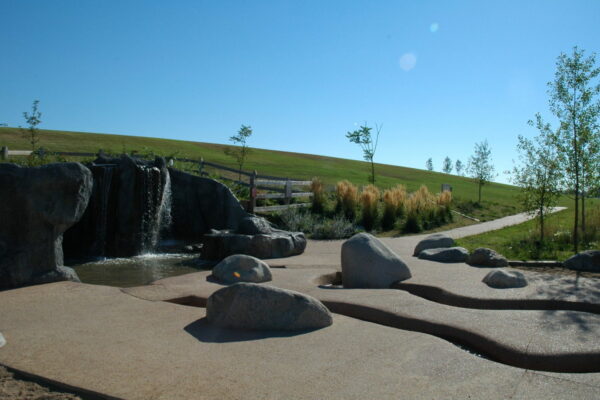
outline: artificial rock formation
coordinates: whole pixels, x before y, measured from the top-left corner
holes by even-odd
[[[501,269],[491,271],[484,277],[482,281],[492,288],[502,289],[511,288],[519,288],[527,286],[527,281],[525,277],[521,272],[515,271],[508,271]]]
[[[488,248],[477,248],[470,254],[466,262],[470,265],[473,266],[487,267],[500,268],[508,266],[508,261],[505,257],[493,250]]]
[[[405,280],[410,278],[411,274],[406,264],[388,247],[378,239],[371,235],[366,233],[360,233],[355,235],[343,243],[341,255],[342,277],[342,283],[345,288],[388,288],[395,282]]]
[[[564,262],[564,266],[572,270],[592,272],[600,272],[600,250],[589,250],[577,254],[571,257]]]
[[[236,284],[223,288],[213,293],[207,300],[206,317],[208,322],[218,327],[251,330],[277,330],[294,331],[324,328],[331,325],[333,321],[332,316],[328,309],[318,300],[298,292],[250,283],[236,283]]]
[[[451,247],[455,245],[455,240],[445,234],[437,233],[428,236],[424,239],[420,241],[417,245],[414,250],[413,256],[418,256],[424,250],[431,249],[446,248]]]
[[[427,249],[420,252],[418,258],[423,259],[434,261],[443,262],[465,262],[469,255],[468,251],[462,247],[451,247],[447,248],[443,248]]]
[[[161,227],[170,221],[170,177],[164,159],[158,157],[153,161],[145,161],[124,155],[119,158],[110,158],[100,157],[92,163],[86,165],[92,173],[94,180],[91,200],[80,222],[66,232],[64,243],[65,254],[71,258],[96,257],[106,256],[115,257],[129,257],[152,251],[157,244]]]
[[[63,233],[80,219],[88,204],[92,190],[92,173],[80,163],[61,163],[32,168],[25,168],[12,164],[0,164],[0,187],[3,193],[0,197],[0,289],[14,288],[27,285],[64,280],[78,280],[76,273],[72,269],[63,266],[63,254],[62,245]]]
[[[227,257],[215,266],[212,270],[212,275],[221,282],[226,283],[248,282],[257,283],[270,281],[272,277],[269,266],[264,262],[254,257],[246,255],[232,255]]]

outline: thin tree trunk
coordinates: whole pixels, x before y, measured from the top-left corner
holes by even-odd
[[[371,161],[371,168],[372,172],[371,177],[372,184],[376,183],[375,182],[375,179],[374,164],[372,159]]]
[[[481,193],[482,187],[481,183],[479,183],[478,192],[478,204],[481,204]]]
[[[581,203],[581,226],[582,236],[584,240],[585,238],[586,231],[585,212],[585,199],[586,195],[585,188],[582,190]]]
[[[574,137],[573,139],[575,159],[574,161],[575,167],[575,208],[574,213],[575,217],[574,219],[573,238],[574,252],[578,253],[579,238],[578,234],[579,224],[578,226],[579,216],[579,200],[580,182],[579,161],[579,157],[577,147],[577,142],[575,126],[574,127]]]

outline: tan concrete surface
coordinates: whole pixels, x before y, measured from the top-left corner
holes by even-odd
[[[481,359],[440,339],[428,335],[391,328],[336,315],[333,326],[321,330],[288,336],[272,333],[244,333],[212,329],[203,322],[204,309],[137,299],[114,288],[64,282],[22,289],[0,292],[0,311],[2,328],[8,344],[0,350],[0,363],[73,386],[119,398],[136,399],[381,399],[482,398],[488,399],[568,397],[582,399],[594,399],[600,396],[599,374],[586,374],[586,384],[578,383],[579,374],[558,374],[559,378],[526,371]]]

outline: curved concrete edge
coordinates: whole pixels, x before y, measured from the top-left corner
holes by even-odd
[[[463,328],[446,324],[433,322],[379,309],[378,308],[339,301],[323,300],[321,301],[331,312],[373,323],[394,328],[428,334],[440,338],[493,361],[519,368],[542,371],[566,373],[577,373],[600,372],[600,353],[593,352],[567,353],[543,353],[526,352],[499,342],[479,333],[473,332]],[[207,299],[199,296],[191,295],[172,299],[164,301],[181,305],[205,308]]]
[[[414,295],[430,301],[451,306],[463,308],[499,310],[534,310],[573,311],[586,312],[596,314],[600,314],[600,304],[562,300],[542,299],[503,299],[479,298],[461,295],[451,292],[439,287],[420,284],[399,282],[391,286],[392,288],[402,290]]]
[[[75,386],[70,385],[59,381],[43,377],[43,376],[20,370],[4,364],[0,364],[2,366],[15,375],[17,379],[22,378],[38,384],[62,391],[74,394],[78,396],[82,396],[90,400],[125,400],[127,399],[112,396]]]
[[[589,352],[573,353],[563,353],[545,354],[524,352],[505,345],[480,334],[469,331],[462,328],[445,324],[431,322],[426,320],[403,316],[399,313],[390,312],[371,307],[336,301],[322,301],[330,311],[350,317],[390,327],[429,334],[462,346],[486,357],[490,360],[525,369],[553,372],[574,373],[600,372],[600,353]]]

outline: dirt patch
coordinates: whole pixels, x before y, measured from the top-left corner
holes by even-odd
[[[0,400],[83,400],[82,398],[72,394],[53,390],[49,388],[27,380],[16,378],[13,373],[9,371],[4,367],[0,365]]]

